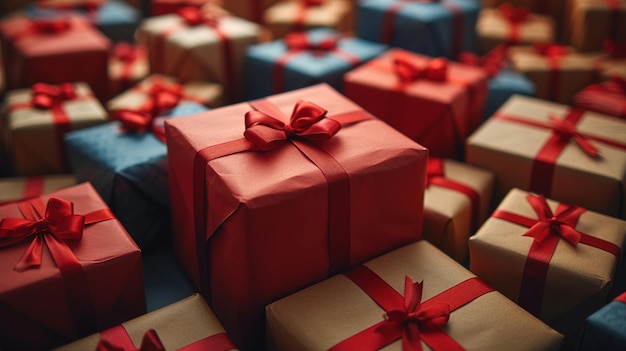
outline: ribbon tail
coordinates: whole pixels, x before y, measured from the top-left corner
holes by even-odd
[[[402,337],[402,351],[422,351],[423,349],[421,344],[421,340],[419,328],[416,323],[409,323],[405,328]]]
[[[36,235],[33,239],[31,243],[14,268],[17,271],[21,272],[35,267],[40,267],[42,259],[43,243],[42,239],[40,235]]]
[[[535,224],[525,233],[522,235],[525,236],[532,237],[539,245],[550,235],[551,229],[549,224],[544,221],[540,221]]]
[[[574,139],[583,150],[587,154],[592,157],[596,157],[597,156],[599,151],[590,141],[583,137],[579,135],[576,135]]]

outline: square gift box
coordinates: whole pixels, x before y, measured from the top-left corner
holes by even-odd
[[[196,350],[208,350],[223,351],[235,349],[222,326],[202,297],[198,293],[191,296],[107,330],[84,338],[56,349],[54,351],[74,351],[95,350],[106,342],[113,346],[121,347],[125,350],[135,350],[138,345],[149,346],[147,335],[158,342],[150,345],[161,346],[163,350],[185,350],[185,347]]]
[[[616,42],[626,42],[626,1],[620,0],[613,1],[599,0],[571,0],[569,4],[568,32],[568,39],[571,46],[581,51],[596,51],[601,49],[605,40],[610,40]]]
[[[181,103],[166,113],[162,113],[153,123],[154,128],[146,127],[146,131],[136,131],[125,129],[126,123],[122,121],[116,121],[66,134],[65,142],[73,169],[79,181],[90,181],[142,250],[171,241],[171,228],[168,186],[167,151],[162,128],[163,119],[185,116],[205,111],[207,107],[194,103]]]
[[[21,200],[22,199],[34,197],[49,192],[76,184],[76,177],[71,174],[65,174],[61,175],[55,175],[22,177],[0,178],[0,205]]]
[[[264,305],[348,267],[420,238],[427,150],[404,136],[325,84],[320,84],[255,101],[227,106],[190,117],[166,121],[170,188],[175,250],[183,266],[240,348],[252,349],[264,340]]]
[[[404,343],[418,342],[427,350],[560,350],[562,336],[500,294],[427,242],[422,240],[391,252],[291,295],[267,306],[268,334],[277,350],[379,350],[407,350]]]
[[[512,189],[491,216],[470,240],[470,270],[483,280],[563,334],[569,349],[578,340],[578,336],[586,317],[604,305],[611,295],[616,284],[623,284],[624,263],[620,256],[626,242],[626,221],[589,211],[577,206],[547,200],[542,196],[516,189]]]
[[[514,187],[539,193],[562,202],[576,204],[590,210],[616,217],[626,218],[624,181],[626,177],[626,123],[620,119],[539,99],[516,95],[511,98],[467,140],[466,153],[466,162],[493,171],[496,176],[496,201],[500,200]]]
[[[260,32],[260,26],[241,18],[225,15],[214,7],[205,7],[201,10],[193,7],[186,7],[172,14],[149,18],[143,21],[137,31],[137,40],[148,48],[149,61],[152,72],[172,75],[182,82],[190,80],[217,82],[224,86],[229,102],[241,101],[243,88],[243,73],[245,52],[249,46],[258,43]]]
[[[292,33],[283,39],[270,42],[253,45],[247,50],[245,71],[246,85],[246,99],[253,99],[325,82],[341,92],[344,74],[362,63],[374,58],[388,48],[384,45],[355,38],[343,37],[336,31],[329,29],[317,29],[306,32]]]
[[[380,56],[347,73],[344,77],[344,93],[351,99],[407,136],[428,148],[430,155],[435,157],[458,158],[462,155],[462,150],[465,138],[482,122],[485,101],[487,93],[487,74],[483,69],[449,61],[443,58],[433,58],[416,54],[400,49],[391,49]]]
[[[442,56],[453,59],[457,57],[463,51],[475,51],[477,46],[476,25],[480,7],[478,2],[470,0],[420,1],[372,0],[365,0],[358,3],[356,18],[356,34],[359,38],[382,43],[430,56]]]
[[[623,78],[616,75],[609,80],[602,83],[593,84],[588,86],[574,96],[574,105],[577,107],[617,117],[626,120],[626,76]]]
[[[15,175],[41,175],[59,173],[68,173],[70,169],[63,141],[63,135],[69,131],[83,128],[106,122],[108,116],[102,105],[93,95],[89,86],[84,83],[65,83],[55,86],[40,83],[36,84],[30,89],[20,89],[7,92],[2,113],[0,117],[0,135]]]
[[[7,237],[1,238],[2,253],[0,261],[0,299],[2,303],[0,310],[0,348],[7,350],[41,350],[59,346],[143,314],[146,310],[141,253],[122,225],[115,218],[90,184],[84,183],[21,202],[0,206],[0,229]]]
[[[428,162],[427,175],[427,185],[424,197],[424,212],[423,237],[452,258],[462,263],[468,259],[468,239],[486,218],[489,213],[495,178],[492,172],[448,159],[430,158]]]
[[[293,32],[298,32],[318,28],[331,28],[343,34],[349,34],[353,29],[353,18],[350,1],[344,0],[283,0],[269,7],[264,13],[264,23],[271,33],[273,38],[282,38],[286,35]]]
[[[114,45],[110,53],[108,69],[110,84],[110,96],[114,97],[130,88],[149,75],[150,71],[146,49],[140,45],[123,42]]]
[[[579,346],[577,350],[582,351],[607,350],[621,350],[626,349],[626,292],[622,294],[587,318]]]

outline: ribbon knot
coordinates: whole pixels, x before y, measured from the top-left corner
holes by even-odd
[[[300,32],[295,32],[289,34],[285,36],[284,40],[286,45],[289,50],[298,50],[296,51],[305,50],[312,51],[318,54],[326,53],[332,51],[336,49],[339,38],[336,36],[330,36],[321,41],[313,43],[309,41],[307,34]]]
[[[527,20],[530,12],[528,8],[520,7],[516,7],[509,3],[504,3],[498,7],[500,14],[508,21],[512,23],[521,23]]]
[[[538,42],[533,45],[535,52],[541,55],[553,58],[565,56],[569,54],[570,50],[566,47],[555,43],[547,42]]]
[[[462,52],[459,56],[459,62],[472,66],[481,68],[485,70],[490,78],[496,76],[506,64],[506,53],[508,48],[505,44],[500,44],[494,48],[482,57],[470,52]]]
[[[160,339],[157,333],[154,329],[149,329],[144,335],[141,344],[139,348],[135,348],[134,345],[122,344],[118,344],[113,341],[103,336],[100,340],[96,348],[96,351],[165,351],[165,348]]]
[[[435,58],[430,60],[425,67],[418,67],[409,60],[401,57],[396,57],[393,61],[394,70],[397,76],[402,83],[407,83],[415,81],[419,79],[425,79],[433,81],[445,81],[447,78],[447,60],[444,58]]]
[[[576,142],[579,147],[587,154],[592,157],[596,157],[599,151],[586,137],[577,131],[575,125],[571,122],[567,120],[561,119],[553,115],[550,115],[549,118],[552,124],[552,128],[553,132],[563,140],[567,141],[573,138]]]
[[[563,209],[554,214],[547,203],[546,198],[542,195],[528,194],[527,199],[533,210],[537,215],[539,219],[523,236],[533,237],[538,244],[542,244],[549,236],[553,235],[560,236],[573,246],[577,246],[581,239],[582,234],[574,228],[580,216],[585,210],[581,207],[570,205],[563,206]]]
[[[217,27],[220,15],[212,11],[208,13],[199,8],[191,6],[187,6],[181,8],[176,11],[176,14],[181,17],[188,26],[197,26],[203,24],[208,25],[212,27]]]
[[[63,83],[58,86],[56,86],[44,83],[36,83],[31,87],[32,103],[36,108],[45,109],[49,109],[58,105],[67,100],[71,100],[77,97],[73,84],[69,83]]]
[[[140,49],[128,43],[121,42],[114,46],[113,52],[113,56],[117,59],[127,63],[136,61],[139,57]]]

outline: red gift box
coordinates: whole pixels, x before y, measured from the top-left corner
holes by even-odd
[[[0,270],[2,277],[0,287],[0,347],[7,350],[23,350],[48,349],[113,326],[144,313],[146,309],[143,282],[141,254],[139,249],[90,184],[84,183],[21,202],[0,206]]]
[[[244,349],[251,349],[263,339],[263,308],[270,302],[353,265],[420,238],[427,150],[372,116],[325,84],[320,84],[248,103],[232,105],[185,118],[166,121],[171,205],[173,216],[175,250],[185,269],[199,287],[237,345]],[[285,126],[292,111],[292,121]]]

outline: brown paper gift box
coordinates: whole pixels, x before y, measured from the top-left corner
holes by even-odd
[[[108,328],[145,313],[146,308],[143,280],[141,252],[116,218],[85,226],[81,240],[66,242],[82,267],[84,280],[94,313],[89,319],[96,329],[81,335],[79,329],[87,324],[76,325],[77,321],[73,320],[69,304],[75,300],[69,298],[66,286],[69,280],[80,280],[80,275],[70,274],[65,279],[61,278],[60,271],[45,243],[43,248],[41,266],[17,272],[15,266],[29,246],[32,239],[2,248],[0,258],[0,301],[0,347],[6,350],[39,350],[59,346],[102,329]],[[84,183],[40,196],[45,205],[51,196],[73,202],[74,214],[85,214],[108,208],[89,183]],[[0,206],[0,218],[24,218],[16,203]]]
[[[57,129],[54,115],[51,109],[43,109],[27,106],[31,101],[31,89],[20,89],[7,92],[0,118],[0,135],[9,159],[12,164],[15,175],[23,176],[28,175],[43,175],[57,173],[66,173],[70,170],[65,157],[65,152],[62,138],[58,133],[64,132]],[[107,113],[99,101],[91,95],[91,90],[87,84],[80,82],[74,85],[78,98],[61,102],[61,108],[69,120],[69,130],[75,130],[107,122]],[[12,111],[12,106],[21,106]]]
[[[343,340],[383,320],[384,311],[364,292],[344,275],[338,275],[268,305],[266,309],[269,337],[278,350],[325,350]],[[449,320],[443,331],[468,350],[559,350],[562,336],[497,292],[493,290],[462,307],[451,312]],[[403,295],[405,275],[416,281],[423,281],[423,301],[467,279],[475,276],[427,242],[422,240],[391,252],[364,264]],[[397,340],[383,349],[387,350],[402,350],[401,342]],[[424,349],[430,349],[422,342]]]
[[[568,0],[482,0],[483,7],[496,7],[504,3],[509,3],[519,7],[523,7],[527,8],[534,13],[546,15],[552,18],[556,22],[557,33],[560,33],[560,29],[565,26],[566,15],[565,11]]]
[[[198,293],[186,298],[122,324],[135,344],[140,345],[145,332],[150,329],[154,329],[157,333],[166,350],[176,350],[210,336],[226,332],[202,297]],[[59,348],[54,351],[76,351],[95,350],[101,338],[101,334],[94,334]]]
[[[114,97],[131,87],[149,75],[150,71],[146,49],[140,45],[125,43],[121,42],[116,44],[113,48],[109,57],[108,71],[110,86],[110,97]]]
[[[599,157],[591,157],[582,150],[574,140],[570,140],[557,158],[552,179],[545,178],[546,184],[551,183],[551,190],[545,195],[558,201],[579,205],[587,209],[616,217],[626,218],[626,209],[624,203],[626,196],[626,150],[592,140],[591,144],[599,149]],[[466,153],[466,162],[493,171],[496,176],[496,201],[501,200],[511,188],[536,191],[530,188],[532,176],[533,162],[541,149],[553,135],[552,130],[525,125],[492,117],[467,140]],[[518,116],[526,120],[543,123],[549,121],[549,116],[554,115],[562,119],[572,110],[567,106],[534,98],[516,95],[512,97],[497,111],[496,115]],[[579,132],[623,144],[626,133],[626,124],[623,120],[593,112],[585,112],[576,127]]]
[[[347,0],[325,0],[320,5],[306,6],[303,1],[284,0],[268,8],[264,13],[264,23],[268,27],[274,38],[282,38],[287,34],[294,31],[299,31],[322,27],[327,28],[332,28],[347,35],[353,28],[351,5]]]
[[[76,184],[76,179],[74,175],[70,174],[65,174],[63,175],[53,175],[26,177],[0,178],[0,204],[4,204],[8,202],[40,195],[49,192]]]
[[[424,212],[423,237],[454,259],[462,263],[468,258],[468,240],[477,228],[472,227],[472,215],[475,210],[476,225],[480,225],[488,215],[494,186],[494,175],[489,171],[451,160],[443,160],[444,178],[459,183],[472,189],[477,193],[479,200],[479,208],[473,210],[470,198],[461,192],[446,187],[441,185],[431,184],[427,186],[424,196]]]
[[[569,7],[570,5],[568,28],[567,33],[569,34],[568,38],[571,45],[578,50],[585,51],[601,50],[605,39],[613,40],[618,42],[622,42],[626,41],[626,1],[622,0],[616,0],[614,4],[618,5],[614,11],[609,7],[609,1],[603,0],[570,0]]]
[[[348,184],[333,182],[331,189],[319,168],[290,142],[268,152],[256,151],[240,152],[206,162],[206,148],[241,139],[245,129],[244,115],[253,108],[247,103],[240,103],[184,118],[166,120],[169,178],[175,249],[182,264],[197,286],[205,279],[209,280],[211,298],[207,301],[239,347],[251,349],[264,336],[263,309],[265,305],[296,290],[328,277],[335,254],[329,252],[329,245],[335,250],[335,232],[329,239],[329,224],[342,223],[351,226],[346,232],[346,252],[340,256],[352,265],[419,239],[421,235],[421,229],[427,150],[375,118],[344,126],[330,140],[309,144],[316,150],[323,150],[335,159],[347,173],[349,178],[349,195],[335,187]],[[310,101],[327,110],[329,116],[353,113],[367,118],[368,113],[324,83],[314,86],[276,95],[261,101],[270,103],[287,115],[278,118],[285,120],[298,100]],[[198,219],[206,223],[206,231],[197,236],[193,222]],[[207,205],[194,209],[194,194],[199,192]],[[337,215],[335,204],[345,202],[340,210],[349,208],[349,214]],[[194,174],[194,164],[205,176]],[[194,212],[199,212],[202,217],[194,218]],[[205,253],[208,261],[199,259]],[[345,195],[337,198],[338,191]]]
[[[248,0],[209,0],[213,3],[224,8],[235,16],[259,23],[263,24],[263,14],[266,9],[277,2],[277,0],[256,0],[252,1]]]
[[[604,305],[610,297],[612,286],[615,277],[624,272],[623,260],[603,250],[581,243],[575,247],[560,239],[549,264],[539,318],[566,335],[568,345],[580,330],[587,315]],[[476,234],[470,238],[470,270],[513,301],[518,301],[524,267],[533,238],[523,235],[529,228],[498,218],[489,218]],[[586,210],[580,217],[576,229],[588,235],[608,241],[623,249],[626,244],[626,222]],[[513,188],[497,208],[502,210],[530,218],[536,219],[537,215],[526,199],[527,192]],[[558,202],[547,200],[554,213]]]

